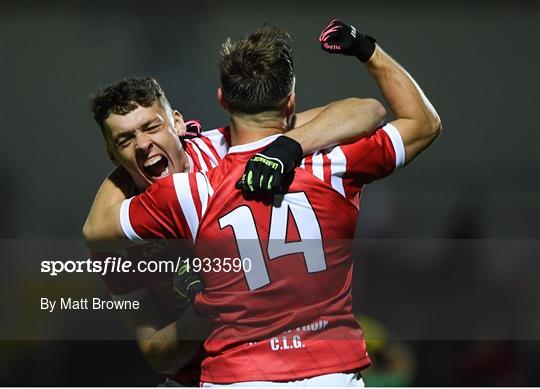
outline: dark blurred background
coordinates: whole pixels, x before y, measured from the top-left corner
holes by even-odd
[[[104,143],[88,109],[88,96],[100,86],[132,75],[150,75],[160,80],[172,105],[186,117],[200,119],[208,130],[228,121],[216,102],[218,50],[226,37],[239,38],[267,21],[289,30],[294,39],[298,111],[350,96],[382,98],[363,66],[353,59],[322,53],[317,40],[320,30],[335,16],[370,34],[413,75],[437,109],[443,121],[443,133],[436,143],[410,166],[390,178],[370,185],[364,192],[359,225],[354,287],[355,307],[378,343],[373,347],[374,365],[365,375],[369,385],[540,385],[540,244],[539,40],[540,2],[329,1],[291,2],[277,0],[269,2],[235,1],[1,2],[0,7],[0,119],[3,126],[0,159],[0,239],[77,239],[95,191],[112,166],[105,153]],[[132,341],[55,341],[17,340],[0,333],[0,385],[155,385],[161,380],[140,357]],[[0,276],[2,294],[11,294],[9,266]],[[20,280],[28,290],[36,287],[30,282]],[[20,317],[22,323],[36,317]],[[4,249],[1,262],[8,263]]]

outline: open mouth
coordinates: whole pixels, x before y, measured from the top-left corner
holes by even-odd
[[[143,168],[146,173],[150,176],[152,180],[156,180],[168,176],[169,174],[168,160],[161,155],[156,155],[149,158],[143,162]]]

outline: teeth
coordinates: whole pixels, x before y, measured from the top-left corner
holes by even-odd
[[[167,166],[162,173],[160,177],[160,178],[165,177],[169,175],[169,170],[168,166]]]
[[[148,159],[143,163],[144,167],[147,167],[152,165],[158,162],[162,159],[162,157],[161,155],[157,155]]]

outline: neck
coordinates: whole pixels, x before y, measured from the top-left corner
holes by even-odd
[[[266,113],[266,112],[255,115],[241,114],[236,113],[231,115],[230,120],[231,146],[241,145],[257,141],[272,135],[283,133],[286,131],[287,119],[272,112]]]

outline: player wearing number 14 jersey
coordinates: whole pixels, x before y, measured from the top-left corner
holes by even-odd
[[[266,197],[256,193],[258,188],[282,188],[274,180],[276,170],[285,171],[290,167],[279,145],[291,150],[301,149],[281,136],[294,110],[294,76],[291,53],[286,32],[270,28],[261,28],[242,41],[224,43],[221,60],[221,87],[218,92],[220,102],[231,114],[231,147],[219,166],[205,173],[180,173],[161,179],[140,195],[105,208],[108,214],[121,216],[100,223],[89,239],[127,237],[136,241],[151,238],[194,240],[197,257],[218,258],[199,272],[205,289],[195,296],[195,306],[200,314],[210,319],[213,328],[205,344],[206,357],[202,363],[201,380],[205,383],[268,382],[297,381],[309,377],[308,385],[360,385],[361,381],[354,374],[370,363],[362,333],[351,312],[352,240],[357,219],[361,192],[365,184],[387,175],[413,159],[434,141],[440,131],[440,121],[434,109],[413,79],[370,38],[344,23],[333,20],[321,35],[321,46],[326,51],[356,56],[366,64],[397,118],[364,139],[326,149],[295,161],[299,167],[285,193]],[[244,259],[241,272],[227,266],[227,257]],[[243,191],[234,189],[241,175]],[[353,375],[346,383],[341,378]]]
[[[250,157],[274,140],[275,135],[256,142],[233,147],[217,168],[205,173],[188,174],[183,172],[162,180],[141,195],[127,201],[122,205],[121,221],[124,232],[132,240],[147,238],[196,238],[197,257],[220,258],[199,273],[206,289],[197,296],[195,303],[200,313],[212,321],[212,331],[204,346],[208,357],[202,362],[202,382],[225,383],[260,380],[269,381],[285,381],[330,373],[358,370],[370,364],[361,331],[351,312],[352,242],[358,213],[359,195],[364,184],[389,174],[404,162],[404,149],[399,132],[389,123],[364,140],[315,153],[302,161],[303,169],[297,169],[288,193],[274,196],[272,207],[264,201],[248,200],[234,186]],[[225,270],[226,258],[244,258],[242,271]]]

